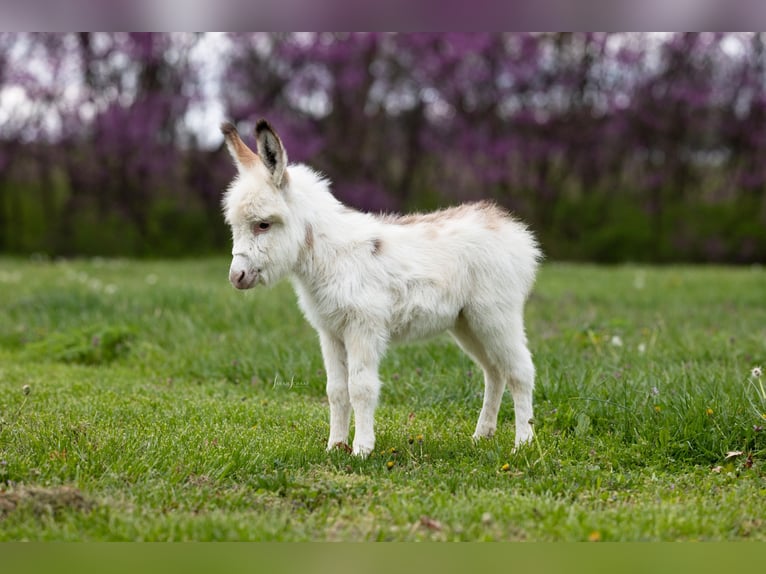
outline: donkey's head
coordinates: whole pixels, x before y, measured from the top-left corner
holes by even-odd
[[[241,139],[235,127],[230,123],[224,123],[221,128],[228,149],[238,169],[238,175],[231,184],[223,199],[224,216],[232,231],[233,245],[229,279],[233,286],[239,289],[248,289],[260,283],[269,285],[277,281],[291,270],[297,260],[300,242],[296,231],[299,225],[290,209],[286,152],[278,135],[265,120],[259,120],[255,130],[258,154],[254,153]]]

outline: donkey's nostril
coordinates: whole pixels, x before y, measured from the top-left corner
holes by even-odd
[[[237,279],[237,283],[240,285],[245,277],[245,271],[242,271],[238,277]]]

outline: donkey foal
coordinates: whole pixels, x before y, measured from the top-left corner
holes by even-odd
[[[381,386],[377,369],[389,343],[429,337],[447,330],[484,371],[485,393],[474,439],[493,436],[504,389],[508,385],[515,404],[516,446],[531,439],[532,398],[535,372],[522,321],[524,305],[533,283],[541,252],[528,229],[494,204],[482,201],[432,213],[403,216],[376,216],[348,209],[332,196],[327,180],[304,165],[288,165],[286,152],[278,135],[264,119],[256,125],[257,154],[247,147],[232,124],[224,123],[221,128],[238,173],[223,198],[223,209],[234,238],[229,280],[237,289],[248,289],[258,284],[270,285],[289,275],[304,314],[318,332],[326,371],[330,414],[329,449],[348,440],[351,411],[355,417],[354,454],[365,456],[374,449],[374,414]]]

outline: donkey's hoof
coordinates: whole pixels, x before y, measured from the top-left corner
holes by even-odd
[[[338,442],[329,443],[326,449],[327,452],[330,452],[334,450],[342,450],[348,453],[352,453],[352,448],[344,441],[336,441]]]
[[[361,458],[367,458],[374,449],[374,445],[363,445],[365,444],[360,445],[355,443],[353,449],[353,455],[357,456]]]
[[[495,433],[495,429],[483,429],[481,432],[477,431],[472,435],[472,439],[474,443],[478,443],[480,441],[484,439],[490,439],[494,437]]]
[[[528,435],[530,436],[519,437],[515,440],[515,444],[512,450],[513,455],[514,454],[527,447],[532,444],[533,435]]]

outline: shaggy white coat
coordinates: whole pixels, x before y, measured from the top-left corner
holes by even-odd
[[[485,397],[473,438],[490,437],[495,431],[503,390],[508,385],[515,404],[516,446],[531,439],[532,399],[535,371],[527,345],[523,321],[524,304],[533,284],[541,253],[533,236],[525,226],[494,205],[486,202],[465,205],[429,214],[399,217],[367,215],[344,206],[330,193],[328,181],[304,165],[289,165],[280,138],[264,120],[256,127],[257,155],[246,147],[231,124],[222,125],[228,148],[240,172],[223,198],[225,218],[232,230],[233,244],[230,282],[239,289],[248,289],[258,284],[271,285],[286,276],[290,277],[305,316],[319,334],[327,378],[330,418],[328,449],[347,442],[352,409],[356,418],[352,453],[365,456],[375,448],[374,415],[381,385],[377,368],[389,344],[451,332],[459,345],[484,369]]]

